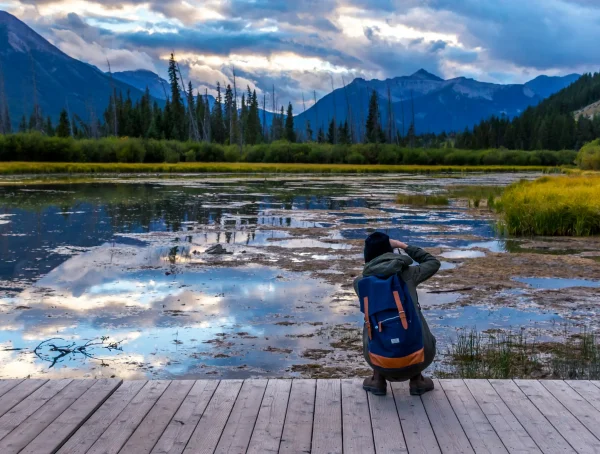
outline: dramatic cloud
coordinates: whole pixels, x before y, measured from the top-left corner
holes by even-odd
[[[68,54],[105,69],[107,56],[117,70],[145,68],[166,76],[166,61],[173,50],[178,55],[184,73],[198,89],[214,91],[217,82],[224,84],[233,83],[233,70],[235,66],[238,87],[250,87],[267,96],[267,106],[271,105],[271,94],[275,85],[277,104],[293,103],[297,112],[302,106],[302,96],[311,105],[314,91],[320,96],[331,90],[331,77],[337,87],[355,77],[386,78],[410,74],[422,67],[445,78],[465,76],[491,82],[512,83],[523,82],[543,73],[553,75],[597,70],[600,59],[600,3],[596,0],[411,0],[175,0],[0,0],[0,7],[16,15]]]

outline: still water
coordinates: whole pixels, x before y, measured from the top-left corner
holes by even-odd
[[[114,376],[125,378],[156,377],[205,377],[297,376],[293,366],[309,362],[307,352],[329,350],[337,326],[355,334],[362,320],[348,284],[362,266],[360,243],[371,231],[380,230],[404,241],[426,247],[443,247],[444,269],[456,268],[458,260],[507,250],[506,242],[496,237],[491,220],[455,206],[437,209],[401,207],[392,203],[396,193],[436,193],[446,186],[470,184],[505,185],[524,175],[489,175],[446,178],[416,176],[324,177],[298,176],[258,177],[231,176],[160,179],[100,179],[74,184],[58,180],[36,184],[0,185],[0,378],[35,376],[55,377]],[[423,291],[421,301],[438,337],[448,339],[457,327],[469,325],[482,329],[513,326],[524,321],[543,325],[561,321],[559,315],[520,308],[458,307],[442,310],[437,307],[458,301],[460,294],[433,295]],[[217,256],[207,254],[207,248],[222,243],[228,254]],[[343,260],[351,265],[341,268],[335,264]]]

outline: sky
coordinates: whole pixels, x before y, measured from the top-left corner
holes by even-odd
[[[382,79],[411,74],[421,68],[447,79],[462,76],[493,83],[523,83],[541,74],[558,75],[598,71],[600,62],[600,0],[183,0],[0,0],[0,8],[13,14],[69,55],[107,70],[106,58],[110,59],[113,71],[148,69],[166,77],[167,59],[173,50],[185,73],[197,88],[214,93],[217,81],[223,85],[232,84],[235,67],[237,86],[256,89],[260,97],[266,92],[269,105],[273,84],[276,91],[277,105],[293,103],[295,111],[312,105],[313,91],[319,97],[357,77]]]

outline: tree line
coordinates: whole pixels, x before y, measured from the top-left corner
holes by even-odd
[[[290,142],[312,142],[335,145],[354,145],[356,125],[331,119],[326,127],[313,130],[309,120],[300,128],[295,123],[292,104],[271,114],[270,125],[266,120],[266,95],[263,94],[262,107],[256,92],[248,86],[239,99],[234,74],[233,87],[229,84],[224,88],[217,82],[215,100],[206,93],[195,92],[191,81],[185,85],[175,57],[171,55],[168,68],[169,88],[164,105],[153,99],[147,89],[140,99],[133,102],[129,92],[124,95],[113,88],[106,109],[100,118],[85,121],[63,109],[57,124],[53,125],[51,117],[43,118],[39,108],[35,105],[30,118],[22,117],[17,132],[36,131],[48,136],[83,138],[118,137],[203,142],[238,146],[241,154],[244,147],[283,140]],[[390,125],[383,127],[379,93],[372,91],[369,102],[362,143],[375,144],[392,144],[407,148],[451,148],[476,150],[505,148],[511,150],[575,150],[600,136],[600,115],[574,117],[573,112],[600,99],[600,73],[583,75],[578,81],[512,120],[506,117],[492,117],[461,133],[416,134],[413,118],[404,137]],[[0,134],[12,133],[10,116],[3,92],[4,88],[0,72]]]
[[[591,117],[583,114],[575,115],[576,112],[600,100],[600,73],[583,75],[579,80],[535,106],[527,109],[520,116],[513,119],[494,117],[482,121],[472,129],[456,135],[455,147],[463,149],[502,148],[517,150],[569,150],[580,149],[583,145],[600,137],[600,114]]]

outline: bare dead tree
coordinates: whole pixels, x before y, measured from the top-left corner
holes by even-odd
[[[316,118],[315,127],[320,128],[318,127],[322,128],[322,125],[319,125],[318,114],[318,108],[317,103],[316,90],[313,90],[314,102],[315,112]],[[318,131],[317,129],[317,133],[318,135]]]
[[[391,93],[389,82],[387,84],[388,110],[388,143],[392,143],[393,137],[393,114],[392,110]]]
[[[239,138],[238,136],[239,152],[241,156],[243,152],[243,142],[244,134],[243,119],[241,118],[241,114],[237,115],[239,124]],[[237,89],[236,78],[235,67],[232,67],[232,71],[234,88],[234,96],[237,103]],[[236,109],[237,111],[237,106]]]
[[[9,134],[12,130],[7,98],[6,95],[4,81],[4,75],[1,60],[0,63],[0,134]]]
[[[114,136],[117,137],[118,135],[117,112],[117,105],[116,107],[117,102],[116,89],[113,78],[112,73],[110,62],[107,57],[107,61],[109,72],[110,80],[113,99],[113,118]]]
[[[209,90],[205,89],[205,102],[206,106],[204,110],[205,112],[204,124],[205,128],[205,137],[207,142],[211,142],[211,137],[210,116],[210,107],[208,95],[208,91]]]
[[[263,134],[263,140],[267,141],[267,137],[266,120],[266,92],[263,92],[263,122],[262,126]]]
[[[351,107],[348,96],[347,89],[343,76],[342,75],[342,79],[345,96],[346,100],[347,108],[347,116],[350,127],[351,142],[354,143],[354,129],[352,113]]]
[[[30,51],[29,54],[31,65],[32,79],[33,99],[34,107],[33,105],[34,127],[35,130],[44,133],[43,129],[40,106],[38,102],[37,89],[36,77],[35,68],[35,62]]]
[[[303,111],[305,119],[305,132],[307,136],[307,141],[311,141],[312,139],[312,137],[308,137],[308,119],[306,115],[306,107],[305,102],[304,95],[302,92],[303,107]]]
[[[337,145],[337,123],[336,116],[337,118],[336,112],[335,91],[333,78],[332,74],[330,74],[332,90],[333,104],[333,121],[334,125],[333,136],[333,143]]]
[[[189,98],[187,104],[188,110],[187,108],[188,114],[188,120],[191,127],[192,139],[197,142],[200,140],[198,127],[196,122],[194,113]],[[177,64],[177,71],[179,75],[179,79],[182,85],[182,93],[186,94],[187,92],[178,61]]]

